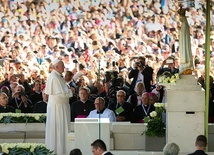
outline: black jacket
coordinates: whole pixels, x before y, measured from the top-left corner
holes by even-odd
[[[153,69],[150,67],[146,65],[145,67],[144,65],[144,71],[143,69],[142,73],[144,76],[144,82],[143,80],[145,87],[145,88],[147,92],[151,92],[151,84],[153,76]],[[137,81],[139,70],[137,69],[132,69],[129,74],[129,76],[128,74],[129,79],[133,78],[128,94],[129,95],[133,94],[134,93],[134,89]]]
[[[208,155],[202,150],[197,150],[193,153],[187,155]]]
[[[138,123],[139,121],[144,119],[146,116],[150,116],[150,113],[153,111],[155,111],[155,109],[154,105],[150,104],[152,105],[148,105],[146,108],[144,105],[144,109],[143,109],[142,105],[138,105],[135,109],[133,113],[133,118],[132,122],[134,123]],[[143,110],[145,109],[145,111]]]
[[[112,103],[107,107],[111,110],[114,111],[115,115],[118,116],[123,116],[125,117],[125,121],[131,121],[133,112],[133,108],[131,104],[128,102],[124,102],[122,106],[122,108],[125,110],[119,114],[117,114],[115,110],[121,106],[122,105],[117,104],[117,102],[114,102]]]
[[[79,100],[77,101],[72,103],[71,106],[71,121],[73,122],[78,115],[81,115],[88,116],[90,112],[91,111],[95,109],[94,102],[92,100],[88,100],[84,103]]]

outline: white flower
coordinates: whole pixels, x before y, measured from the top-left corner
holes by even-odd
[[[160,107],[164,107],[166,105],[164,103],[160,103]]]
[[[151,117],[156,117],[157,116],[157,112],[156,111],[152,111],[150,114]]]
[[[175,75],[176,80],[177,79],[179,79],[179,74],[177,72]]]
[[[8,154],[9,154],[9,150],[7,149],[12,148],[16,148],[14,147],[22,148],[26,148],[24,149],[31,147],[30,151],[33,152],[34,152],[35,148],[38,146],[46,147],[45,144],[41,143],[3,143],[2,145],[1,143],[2,149],[2,151]]]
[[[40,119],[40,116],[36,115],[38,116],[35,116],[35,119],[38,120]]]
[[[159,108],[159,107],[163,107],[163,104],[161,103],[156,103],[155,102],[154,107]]]
[[[0,114],[0,121],[3,117],[4,116]]]

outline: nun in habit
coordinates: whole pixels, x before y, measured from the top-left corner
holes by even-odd
[[[59,155],[63,155],[66,154],[66,142],[68,133],[70,130],[70,112],[69,97],[72,97],[73,95],[72,91],[68,87],[62,76],[62,74],[64,71],[64,63],[60,60],[56,59],[53,63],[53,69],[48,78],[47,83],[45,90],[45,93],[49,95],[49,98],[47,106],[46,130],[45,139],[46,147],[55,153]]]
[[[185,15],[185,11],[187,11],[181,7],[178,11],[178,12],[180,16],[180,20],[182,23],[181,28],[179,34],[179,45],[180,59],[180,63],[179,70],[180,74],[181,74],[188,70],[192,70],[194,69],[193,64],[193,60],[191,48],[190,34],[189,27],[187,19]]]

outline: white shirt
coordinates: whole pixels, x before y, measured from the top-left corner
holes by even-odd
[[[96,109],[91,111],[87,118],[104,118],[109,118],[110,122],[115,122],[116,120],[116,119],[115,115],[113,111],[107,108],[106,108],[102,114],[100,114],[100,117],[99,116],[99,114],[98,114]]]
[[[138,77],[136,83],[139,82],[144,82],[144,76],[141,72],[140,70],[138,73]]]

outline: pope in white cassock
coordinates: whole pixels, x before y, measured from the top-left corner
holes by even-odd
[[[62,76],[62,74],[64,71],[64,63],[60,60],[56,59],[53,63],[53,70],[50,74],[48,78],[47,83],[45,90],[45,93],[49,95],[49,98],[47,106],[46,132],[45,139],[46,147],[58,155],[62,155],[66,154],[66,141],[68,133],[70,130],[70,114],[69,97],[73,96],[71,89],[69,89],[64,80]]]
[[[116,119],[115,115],[113,111],[107,108],[105,108],[105,101],[102,97],[98,97],[97,99],[96,97],[94,104],[95,104],[95,108],[97,109],[91,111],[87,118],[109,118],[110,122],[115,122],[116,120]]]

